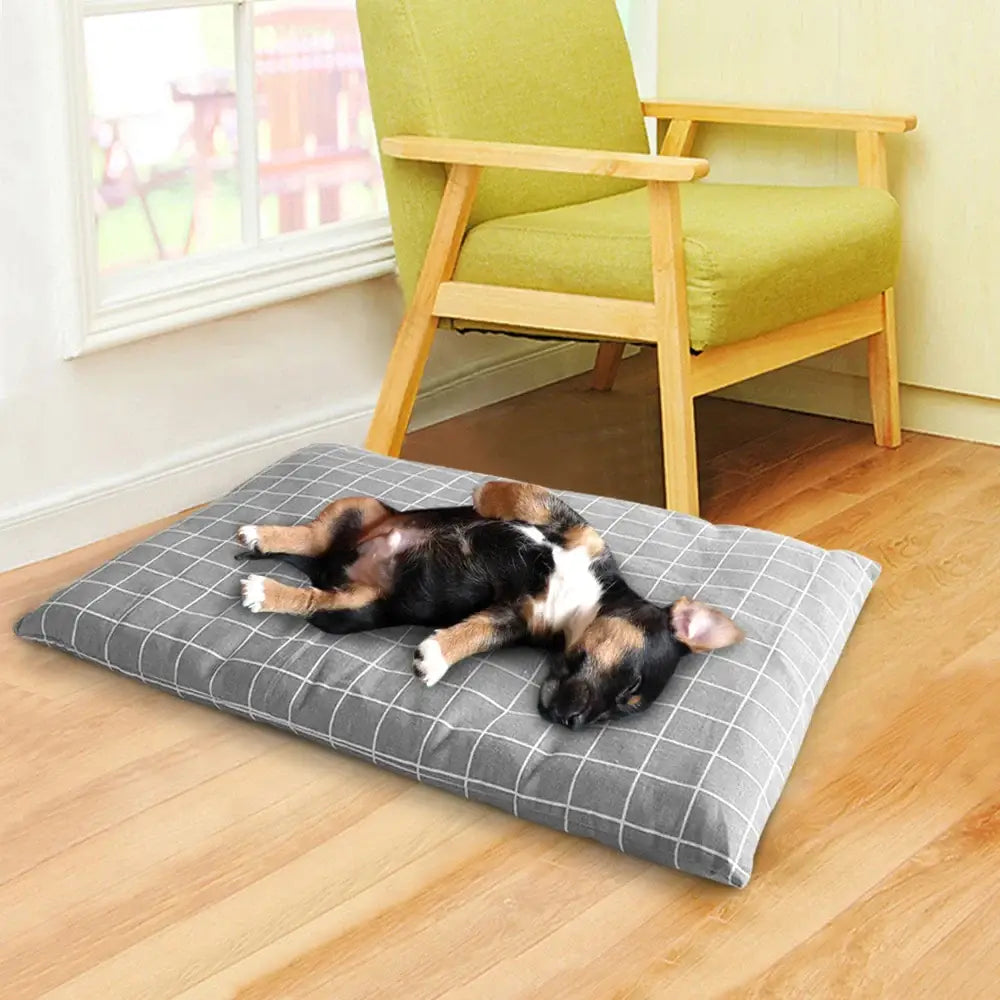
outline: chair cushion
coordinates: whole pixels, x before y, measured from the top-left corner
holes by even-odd
[[[591,837],[620,850],[738,887],[747,884],[759,838],[793,765],[813,711],[879,570],[874,563],[853,553],[829,551],[765,531],[711,524],[693,517],[617,500],[562,494],[603,533],[629,581],[643,594],[664,605],[685,594],[722,607],[745,629],[748,639],[732,649],[686,657],[656,703],[640,715],[574,732],[545,722],[535,710],[547,659],[545,652],[522,646],[472,658],[456,666],[431,690],[416,682],[411,669],[413,651],[427,631],[413,626],[335,637],[289,615],[253,615],[239,604],[239,585],[249,566],[236,562],[235,529],[245,523],[309,521],[332,497],[374,495],[399,508],[465,504],[482,476],[382,457],[343,445],[312,445],[274,464],[225,496],[69,585],[17,624],[20,636],[64,650],[171,693],[290,731],[402,774],[573,834]],[[301,585],[304,579],[283,564],[261,560],[252,568]]]
[[[900,214],[896,201],[885,191],[859,187],[775,187],[699,183],[682,186],[682,208],[691,346],[698,350],[746,339],[877,294],[893,285],[900,248]],[[455,280],[628,299],[652,300],[652,287],[647,188],[564,207],[488,221],[472,228],[464,241],[456,271]]]
[[[356,0],[373,117],[378,137],[406,134],[649,153],[649,146],[629,51],[614,0],[361,0]],[[401,282],[408,299],[412,294],[444,189],[445,167],[382,157],[383,172]],[[499,169],[484,170],[472,214],[472,224],[515,213],[540,210],[600,198],[642,185],[618,178]]]

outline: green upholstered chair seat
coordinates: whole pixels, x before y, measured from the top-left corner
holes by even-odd
[[[682,207],[691,345],[697,350],[743,340],[874,295],[894,285],[900,246],[900,214],[896,201],[884,191],[859,187],[773,187],[701,183],[682,186]],[[563,207],[492,219],[473,227],[464,240],[455,276],[459,281],[638,300],[652,300],[648,191],[644,188]]]

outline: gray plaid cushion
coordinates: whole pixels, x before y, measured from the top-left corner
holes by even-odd
[[[545,653],[525,648],[505,650],[457,665],[436,688],[427,690],[411,676],[411,652],[426,632],[413,626],[347,636],[330,636],[291,616],[250,614],[239,603],[239,583],[248,565],[235,563],[234,530],[244,523],[303,521],[337,496],[372,495],[401,508],[466,503],[480,475],[385,458],[347,446],[314,445],[271,466],[219,501],[128,551],[67,587],[17,624],[20,635],[67,651],[180,695],[308,737],[436,786],[648,859],[735,886],[747,884],[758,840],[796,757],[813,710],[879,570],[874,563],[848,551],[829,551],[761,530],[708,524],[696,518],[620,501],[575,494],[562,495],[604,535],[632,585],[662,605],[687,594],[727,610],[747,632],[745,643],[727,650],[686,658],[657,703],[639,716],[575,732],[545,723],[536,712],[537,689],[545,670]],[[261,561],[254,568],[297,583],[302,579],[289,567]]]

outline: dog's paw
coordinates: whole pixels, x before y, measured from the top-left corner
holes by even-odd
[[[421,643],[414,652],[413,667],[414,674],[427,687],[432,687],[443,677],[450,667],[442,652],[439,644],[433,635]]]
[[[259,544],[259,532],[257,526],[247,525],[239,528],[236,534],[237,541],[252,553],[259,554],[261,550]]]
[[[265,611],[266,595],[266,578],[257,574],[252,574],[244,579],[241,583],[242,605],[254,613],[260,613]]]

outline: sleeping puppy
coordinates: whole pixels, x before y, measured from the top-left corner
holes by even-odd
[[[547,720],[574,728],[643,710],[660,694],[684,654],[726,647],[742,639],[741,630],[719,611],[683,597],[666,608],[652,604],[629,588],[599,534],[565,503],[542,487],[510,482],[488,482],[475,490],[472,506],[399,512],[372,498],[338,499],[309,524],[289,527],[261,525],[240,528],[237,539],[250,550],[239,558],[279,557],[305,571],[313,587],[291,587],[255,574],[242,581],[243,604],[253,612],[279,612],[307,617],[315,627],[337,634],[404,624],[435,626],[436,630],[415,650],[414,672],[428,687],[438,682],[455,662],[517,642],[555,647],[560,652],[540,690],[539,711]]]

